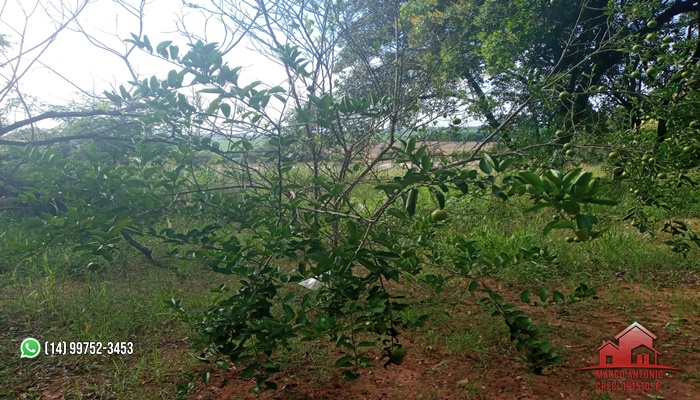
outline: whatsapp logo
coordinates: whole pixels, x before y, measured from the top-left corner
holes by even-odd
[[[41,345],[39,341],[33,338],[27,338],[22,341],[21,346],[21,358],[33,358],[39,355],[41,351]]]

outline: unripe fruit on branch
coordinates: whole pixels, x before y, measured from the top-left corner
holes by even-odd
[[[448,213],[444,210],[436,210],[431,213],[431,218],[435,221],[443,221],[447,219],[448,215]]]

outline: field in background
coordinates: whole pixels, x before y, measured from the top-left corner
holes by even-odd
[[[453,141],[434,141],[432,142],[417,142],[416,147],[418,148],[424,146],[428,147],[428,154],[451,156],[458,153],[473,151],[480,142],[470,141],[463,142]],[[386,148],[387,144],[383,143],[374,146],[371,150],[369,156],[371,158],[376,158],[382,150]],[[484,151],[487,151],[494,147],[494,144],[491,142],[486,144],[483,148]]]

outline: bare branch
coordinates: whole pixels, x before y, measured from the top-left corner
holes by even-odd
[[[12,131],[37,122],[49,119],[76,118],[77,117],[102,116],[124,116],[126,112],[146,108],[146,106],[141,104],[136,104],[121,109],[109,111],[99,110],[78,111],[64,112],[58,112],[52,111],[44,113],[34,117],[28,118],[0,128],[0,137]]]

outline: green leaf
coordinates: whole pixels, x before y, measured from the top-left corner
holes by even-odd
[[[387,214],[394,217],[401,219],[405,219],[407,217],[404,212],[400,210],[397,208],[390,208],[387,210]]]
[[[147,35],[144,35],[143,40],[143,42],[144,46],[149,53],[153,53],[153,48]]]
[[[556,229],[572,229],[575,227],[572,221],[568,220],[565,220],[561,221],[553,221],[548,224],[547,225],[544,229],[543,235],[547,235],[551,230]]]
[[[431,157],[427,155],[423,155],[421,159],[421,163],[422,171],[424,172],[428,172],[432,166],[432,161]],[[426,147],[422,147],[422,149],[424,148]]]
[[[229,118],[230,116],[231,110],[231,106],[227,103],[222,103],[220,106],[220,108],[223,114],[226,118]]]
[[[417,140],[415,137],[411,137],[407,142],[405,150],[406,154],[413,154],[416,144]]]
[[[529,304],[531,300],[531,298],[530,291],[528,290],[521,292],[521,294],[520,298],[523,303]]]
[[[492,168],[488,161],[487,162],[486,158],[482,158],[479,163],[479,167],[481,170],[483,172],[490,175],[492,172]]]
[[[565,297],[563,293],[559,291],[553,291],[552,295],[553,301],[553,302],[557,303],[561,303],[565,301]]]
[[[338,368],[345,367],[351,367],[352,365],[351,361],[355,358],[352,356],[345,356],[336,360],[334,367]]]
[[[175,60],[178,57],[179,49],[177,46],[171,45],[170,47],[169,45],[169,50],[171,59]]]
[[[354,372],[351,370],[347,369],[342,371],[342,380],[346,382],[349,382],[357,380],[361,377],[360,376],[359,374]]]
[[[149,83],[151,90],[155,92],[159,90],[160,88],[160,83],[157,78],[156,76],[152,76]]]
[[[548,292],[546,288],[542,287],[539,290],[539,291],[538,295],[541,302],[546,302],[546,301],[548,297]]]
[[[455,181],[454,183],[457,188],[463,193],[461,194],[468,194],[468,185],[466,182],[462,181]]]
[[[575,169],[570,171],[565,174],[562,179],[562,186],[568,186],[574,179],[574,178],[578,177],[581,171],[581,168],[577,168]]]
[[[156,52],[164,58],[168,58],[168,54],[167,47],[171,45],[173,41],[166,41],[159,43],[156,47]]]
[[[564,211],[568,214],[573,214],[571,215],[578,214],[580,211],[580,206],[577,202],[573,201],[566,201],[562,203],[562,207]]]
[[[537,204],[536,205],[525,210],[524,212],[532,212],[551,206],[551,203],[546,202],[542,202]]]
[[[533,185],[534,186],[540,187],[544,188],[544,185],[540,177],[534,173],[527,171],[522,171],[524,172],[520,172],[519,176],[528,183]]]
[[[588,214],[577,214],[575,218],[576,220],[576,224],[579,229],[591,230],[592,229],[594,224],[597,222],[597,218],[595,216]]]
[[[438,202],[439,207],[440,209],[444,209],[445,205],[445,198],[442,192],[438,191],[439,190],[434,190],[433,192]]]
[[[348,233],[349,235],[348,240],[350,244],[353,244],[358,242],[360,238],[360,235],[356,225],[354,221],[350,220],[347,220],[346,225],[347,223]]]
[[[407,198],[405,205],[406,210],[409,216],[413,216],[415,213],[416,206],[419,192],[418,189],[414,188],[412,189],[411,189]]]
[[[131,96],[128,92],[123,85],[120,85],[119,88],[121,96],[124,99],[130,99],[131,97]]]
[[[391,182],[387,183],[383,183],[376,186],[375,185],[375,189],[383,190],[390,196],[394,194],[392,193],[399,191],[403,189],[403,187],[400,183],[394,182]]]
[[[122,100],[118,95],[110,93],[110,92],[105,91],[103,92],[108,99],[118,107],[121,106],[122,102]]]
[[[508,159],[499,160],[499,163],[497,171],[499,172],[503,172],[506,170],[515,162],[515,158],[506,158]]]
[[[560,188],[562,186],[562,182],[563,176],[561,172],[557,170],[551,169],[543,173],[543,176],[552,183],[554,187]]]
[[[253,377],[258,374],[256,370],[261,366],[257,363],[252,363],[246,368],[245,368],[241,374],[241,379],[247,379]]]

